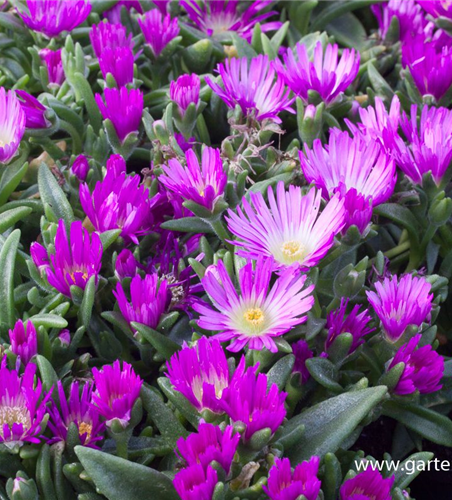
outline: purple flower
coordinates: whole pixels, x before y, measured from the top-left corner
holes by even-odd
[[[175,81],[171,81],[170,86],[170,99],[177,104],[180,114],[183,116],[191,103],[194,103],[197,107],[199,103],[200,83],[199,75],[194,74],[183,74]]]
[[[10,90],[6,91],[4,87],[0,87],[0,163],[8,163],[16,154],[25,131],[26,121],[26,116],[23,110],[20,102],[14,91]]]
[[[122,173],[126,173],[126,163],[124,159],[121,155],[117,154],[112,154],[109,158],[106,163],[106,167],[107,173],[112,170],[112,174],[116,177],[122,174]]]
[[[71,167],[71,173],[77,177],[81,181],[85,181],[89,171],[90,166],[86,157],[82,154],[75,159]]]
[[[201,167],[195,152],[190,149],[185,154],[187,166],[182,166],[178,159],[173,158],[168,161],[168,165],[163,165],[162,167],[164,174],[159,176],[159,180],[166,188],[185,199],[194,202],[207,208],[208,210],[213,211],[217,201],[223,194],[227,180],[227,175],[224,171],[219,149],[205,147],[202,153],[202,158]]]
[[[121,280],[127,277],[134,277],[137,273],[139,265],[132,252],[127,249],[123,249],[117,257],[115,264],[115,273],[118,277]]]
[[[394,390],[394,394],[403,395],[413,394],[417,389],[421,394],[431,393],[441,389],[442,385],[440,382],[444,373],[444,359],[428,345],[416,349],[422,336],[418,333],[406,344],[398,350],[388,368],[388,371],[399,363],[405,363],[405,368]]]
[[[411,118],[404,113],[401,120],[401,127],[408,140],[408,146],[399,135],[394,137],[393,155],[397,165],[414,183],[422,185],[422,176],[430,171],[435,182],[439,185],[452,160],[452,111],[445,108],[439,108],[424,106],[422,110],[419,124],[416,104],[411,106]]]
[[[178,472],[175,476],[173,482],[175,489],[182,500],[212,500],[215,487],[218,481],[217,472],[210,466],[205,469],[200,464],[195,464]]]
[[[69,240],[63,220],[59,220],[54,246],[56,251],[48,256],[52,264],[45,265],[43,258],[45,250],[38,242],[32,244],[31,255],[35,264],[38,268],[45,269],[49,284],[66,296],[71,297],[70,286],[75,285],[83,290],[91,277],[95,275],[96,281],[100,271],[102,258],[102,243],[97,233],[93,233],[91,237],[80,221],[76,221],[71,224]]]
[[[110,23],[121,23],[121,16],[122,6],[126,7],[129,11],[133,8],[140,14],[143,12],[140,0],[118,0],[113,7],[108,10],[104,12],[104,16],[107,18]],[[156,3],[155,1],[152,3]]]
[[[304,384],[308,381],[311,376],[309,371],[306,366],[306,360],[313,358],[313,353],[305,340],[300,340],[292,345],[292,350],[295,357],[295,361],[293,369],[293,373],[299,373],[301,376],[301,383]]]
[[[166,280],[160,280],[157,274],[148,274],[143,278],[139,275],[134,276],[130,284],[130,294],[131,298],[130,303],[127,299],[121,282],[117,282],[116,289],[113,293],[117,300],[121,313],[128,323],[135,322],[143,324],[153,329],[157,327],[161,317],[166,310],[169,300],[169,295],[168,286]]]
[[[452,19],[452,2],[445,0],[446,1],[436,0],[417,0],[417,3],[421,5],[426,12],[436,18],[439,17],[444,17]]]
[[[58,338],[63,346],[69,346],[71,342],[71,337],[70,333],[68,329],[64,329],[59,333]]]
[[[383,282],[379,282],[375,283],[376,292],[370,291],[366,292],[369,302],[373,307],[382,324],[384,332],[389,341],[396,342],[403,334],[409,325],[415,325],[419,327],[426,319],[431,312],[433,296],[431,292],[431,284],[426,281],[424,277],[414,277],[409,274],[399,278],[394,274],[391,278],[386,277]]]
[[[188,467],[200,463],[205,470],[213,460],[221,465],[227,475],[228,474],[240,439],[240,433],[234,433],[233,426],[228,426],[222,431],[218,426],[207,423],[200,423],[197,433],[192,433],[186,438],[179,438],[177,442],[177,453],[185,462]]]
[[[20,105],[25,114],[26,120],[25,127],[31,129],[46,128],[49,126],[49,122],[45,117],[45,113],[47,108],[40,103],[36,98],[26,92],[22,90],[16,90],[15,92],[19,99]]]
[[[204,78],[206,82],[219,97],[226,103],[229,108],[234,108],[238,104],[245,115],[260,121],[268,119],[278,123],[282,123],[277,114],[283,111],[295,112],[290,106],[294,100],[289,97],[290,91],[286,89],[282,78],[275,76],[275,71],[269,60],[268,56],[260,55],[252,59],[249,64],[247,57],[239,59],[234,58],[219,64],[217,70],[222,79],[223,87],[216,83],[208,77]]]
[[[37,242],[33,242],[30,247],[30,254],[33,262],[41,273],[47,269],[50,265],[49,256],[46,248]]]
[[[55,37],[64,31],[71,31],[86,20],[91,11],[91,0],[27,0],[29,15],[24,13],[19,13],[24,23],[32,30],[44,34],[49,37]]]
[[[156,8],[145,13],[142,17],[137,20],[145,38],[146,42],[150,47],[155,57],[159,57],[162,52],[171,41],[178,36],[180,30],[177,18],[172,19],[169,14],[163,16],[161,12]]]
[[[191,137],[188,139],[184,139],[186,138],[182,134],[175,132],[174,137],[178,145],[184,153],[193,148],[196,143],[196,141],[195,137]]]
[[[103,78],[106,79],[108,73],[112,74],[118,87],[122,87],[133,81],[134,73],[134,55],[132,49],[129,47],[119,47],[114,49],[108,48],[104,49],[99,59],[99,63]]]
[[[92,407],[102,416],[106,419],[106,425],[110,426],[113,420],[118,419],[122,426],[126,427],[131,417],[131,411],[135,403],[139,396],[143,380],[136,375],[131,365],[122,361],[122,369],[119,360],[110,365],[104,365],[100,371],[94,367],[92,371],[95,384],[95,391],[92,395]]]
[[[271,284],[274,263],[272,258],[259,258],[253,271],[253,263],[250,261],[240,269],[238,278],[240,293],[239,295],[221,259],[217,265],[208,268],[202,282],[204,288],[214,305],[217,311],[203,303],[194,303],[193,308],[201,315],[198,324],[203,329],[223,332],[214,336],[221,341],[233,340],[227,349],[237,353],[247,345],[251,349],[260,350],[264,348],[276,353],[278,349],[273,339],[282,335],[295,326],[305,322],[307,318],[306,314],[314,304],[312,293],[314,285],[304,287],[307,275],[301,275],[294,267],[283,270],[275,282]]]
[[[277,458],[274,466],[270,469],[268,481],[268,485],[263,487],[264,492],[268,495],[271,500],[296,500],[302,495],[308,500],[316,500],[320,490],[321,482],[317,477],[320,459],[314,455],[309,461],[305,461],[297,465],[292,473],[290,460],[286,458],[281,459]]]
[[[127,35],[126,28],[121,24],[111,24],[107,22],[102,22],[97,25],[93,25],[90,31],[90,38],[96,58],[100,58],[105,49],[129,48],[133,50],[134,43],[133,43],[131,34]]]
[[[333,196],[319,216],[321,200],[321,191],[311,189],[306,195],[302,195],[302,188],[291,185],[287,193],[282,181],[277,184],[276,199],[272,188],[268,187],[268,206],[262,194],[249,192],[251,204],[244,197],[242,201],[243,209],[238,207],[236,215],[232,210],[228,210],[227,220],[229,229],[239,240],[234,241],[235,245],[241,247],[238,254],[246,258],[258,259],[260,255],[274,257],[276,266],[280,268],[295,264],[303,269],[315,266],[327,253],[334,243],[334,237],[343,229],[345,216],[344,201],[337,195]]]
[[[340,496],[341,500],[391,500],[391,490],[394,482],[395,476],[385,479],[381,475],[379,471],[369,467],[364,471],[359,473],[353,478],[346,480],[340,489]]]
[[[239,9],[239,4],[238,0],[207,0],[203,3],[199,3],[194,0],[184,0],[179,3],[186,9],[189,18],[196,26],[198,29],[209,36],[221,35],[228,32],[235,32],[247,41],[251,41],[252,36],[255,24],[260,23],[261,32],[265,32],[279,29],[282,25],[280,21],[262,23],[267,19],[277,14],[276,10],[264,13],[263,10],[272,3],[271,0],[259,0],[250,2],[244,9]]]
[[[47,48],[39,50],[39,54],[41,59],[47,68],[48,72],[49,86],[59,86],[64,82],[65,78],[64,70],[61,57],[61,49],[53,50]]]
[[[0,443],[4,443],[8,448],[17,445],[21,446],[24,442],[39,443],[44,427],[42,423],[46,410],[46,404],[51,395],[51,390],[41,399],[43,395],[41,380],[37,379],[35,385],[35,377],[37,366],[33,363],[27,363],[23,376],[19,376],[16,370],[9,370],[6,365],[7,358],[5,357],[2,362],[0,369]]]
[[[325,103],[329,104],[333,102],[351,85],[358,73],[360,62],[360,54],[353,49],[344,49],[341,57],[338,62],[338,46],[328,44],[324,53],[322,43],[318,42],[314,50],[314,57],[312,63],[309,59],[306,46],[300,43],[295,44],[298,61],[290,48],[283,57],[285,66],[277,59],[274,63],[274,67],[281,78],[295,94],[307,103],[309,98],[308,91],[313,90],[317,92]]]
[[[330,312],[327,317],[326,327],[328,333],[325,345],[325,350],[329,349],[337,337],[343,333],[350,333],[353,338],[349,353],[353,352],[364,342],[363,337],[376,329],[367,327],[368,324],[372,319],[367,308],[360,312],[361,306],[356,304],[345,319],[345,316],[349,300],[348,298],[342,298],[339,308]]]
[[[105,102],[100,94],[96,94],[95,99],[97,104],[104,119],[109,119],[112,123],[115,129],[119,139],[123,142],[126,137],[129,133],[138,132],[141,121],[143,110],[143,94],[141,90],[137,89],[132,89],[128,90],[125,86],[120,89],[114,88],[104,88],[104,95]]]
[[[68,429],[70,424],[74,423],[78,430],[81,444],[85,446],[96,447],[96,442],[102,440],[105,426],[99,419],[99,413],[90,403],[93,390],[92,383],[86,383],[80,395],[79,384],[77,381],[71,383],[69,399],[67,402],[64,389],[62,384],[59,380],[58,385],[58,392],[60,411],[58,406],[52,398],[52,406],[49,410],[50,420],[48,425],[53,435],[49,443],[53,443],[61,441],[66,441]]]
[[[200,411],[208,409],[216,413],[222,413],[221,399],[223,392],[229,385],[231,379],[227,360],[224,352],[218,340],[210,340],[202,336],[193,347],[183,346],[182,350],[175,353],[167,364],[168,372],[167,376],[176,390],[181,393]],[[234,377],[239,377],[243,374],[245,362],[243,357],[235,371]]]
[[[11,350],[16,356],[20,357],[21,362],[25,365],[37,354],[38,350],[36,330],[34,324],[30,321],[26,322],[26,329],[22,320],[18,320],[15,324],[13,329],[8,331],[11,345]]]

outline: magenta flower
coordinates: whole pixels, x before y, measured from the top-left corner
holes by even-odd
[[[193,148],[196,143],[196,141],[195,137],[191,137],[187,139],[181,134],[176,132],[175,134],[174,132],[174,137],[178,145],[184,153]]]
[[[417,0],[417,3],[421,5],[426,12],[436,18],[439,17],[444,17],[452,19],[452,3],[447,0],[443,1],[439,0]]]
[[[278,123],[282,123],[278,115],[281,111],[288,111],[294,113],[294,110],[290,107],[293,101],[289,96],[290,91],[286,89],[282,78],[275,76],[275,71],[269,60],[268,56],[260,55],[249,62],[247,58],[234,58],[219,64],[217,70],[222,79],[223,87],[208,77],[204,78],[206,82],[219,97],[232,109],[239,105],[244,115],[254,118],[259,121],[268,119]]]
[[[253,263],[249,262],[240,269],[238,278],[240,294],[236,290],[223,262],[219,260],[217,266],[210,266],[201,282],[217,311],[201,302],[193,304],[193,309],[201,314],[198,324],[203,329],[223,332],[214,336],[221,341],[233,340],[227,349],[236,353],[248,345],[249,349],[261,350],[265,347],[272,352],[277,352],[278,348],[273,339],[282,335],[295,326],[304,323],[307,319],[306,313],[313,307],[314,299],[311,294],[315,285],[304,287],[307,275],[301,275],[295,268],[285,268],[275,282],[271,284],[274,262],[272,258],[259,258],[253,271]]]
[[[121,11],[123,6],[127,8],[130,11],[133,7],[138,13],[142,14],[142,8],[140,0],[118,0],[113,7],[108,10],[104,12],[104,16],[107,18],[110,23],[121,23]]]
[[[124,159],[121,155],[117,154],[112,154],[109,158],[106,163],[106,167],[107,173],[112,171],[112,175],[116,177],[121,175],[122,173],[126,173],[126,163]]]
[[[299,373],[301,377],[301,383],[304,384],[308,381],[311,376],[309,371],[306,366],[306,360],[313,358],[313,353],[309,347],[307,342],[302,339],[292,345],[292,350],[295,357],[295,361],[293,369],[293,373]]]
[[[179,471],[175,476],[173,482],[175,489],[182,500],[212,500],[215,487],[218,481],[217,472],[210,466],[205,470],[201,464],[196,464]]]
[[[25,127],[31,129],[46,128],[49,126],[49,122],[45,117],[46,110],[47,108],[40,103],[35,97],[22,90],[16,90],[15,92],[19,99],[20,105],[25,114],[26,120]]]
[[[34,264],[38,269],[41,274],[50,266],[50,262],[48,253],[46,248],[40,244],[35,242],[30,245],[30,254]]]
[[[401,127],[408,140],[408,145],[398,136],[394,136],[394,142],[393,153],[397,166],[410,178],[413,183],[422,185],[423,175],[430,171],[435,182],[439,185],[452,160],[452,111],[445,108],[439,108],[424,106],[422,110],[420,122],[417,117],[417,105],[412,105],[411,110],[411,118],[404,113],[401,120]]]
[[[48,78],[50,86],[59,86],[64,82],[65,78],[64,70],[61,57],[61,49],[53,50],[47,48],[39,50],[39,54],[41,59],[47,68],[48,72]]]
[[[71,297],[70,288],[73,284],[84,290],[91,276],[95,276],[96,280],[100,271],[103,251],[101,240],[97,233],[93,233],[91,237],[80,221],[76,221],[71,224],[69,240],[63,220],[59,220],[54,246],[56,251],[48,256],[51,263],[45,265],[44,255],[45,249],[37,242],[32,244],[31,255],[36,266],[45,270],[49,284],[62,294]]]
[[[177,449],[176,453],[183,459],[188,467],[197,464],[201,464],[205,470],[213,460],[221,465],[227,475],[229,473],[231,466],[240,438],[240,433],[234,433],[233,426],[228,426],[222,431],[218,426],[207,423],[200,423],[197,433],[192,433],[186,438],[179,438],[177,442]]]
[[[15,92],[11,90],[6,91],[4,87],[0,87],[0,163],[8,163],[16,154],[25,131],[26,121],[26,115]]]
[[[114,49],[108,48],[104,49],[99,58],[99,65],[104,79],[106,79],[109,72],[113,76],[118,87],[122,87],[133,81],[134,75],[134,55],[132,49],[129,47],[119,47]]]
[[[391,490],[394,482],[395,476],[385,479],[381,475],[379,471],[369,467],[364,471],[359,473],[353,478],[346,480],[340,489],[340,496],[341,500],[391,500]]]
[[[77,177],[81,182],[85,181],[89,171],[90,166],[86,157],[82,154],[75,159],[71,167],[71,173]]]
[[[91,0],[27,0],[27,5],[30,15],[18,12],[24,23],[32,30],[44,34],[49,37],[55,37],[65,31],[71,31],[85,21],[91,12]]]
[[[100,58],[105,49],[109,49],[128,48],[133,49],[134,44],[131,34],[127,35],[127,30],[121,23],[113,24],[106,22],[102,22],[97,25],[93,25],[90,31],[90,38],[94,53],[97,58]]]
[[[115,273],[118,277],[121,280],[127,277],[134,277],[137,273],[139,265],[132,252],[127,249],[123,249],[119,254],[116,259],[115,266]]]
[[[193,102],[197,107],[199,103],[200,81],[199,76],[195,74],[183,74],[175,81],[171,81],[170,86],[170,99],[177,104],[180,114],[183,116],[189,105]]]
[[[428,345],[416,349],[422,336],[418,333],[406,344],[399,349],[388,367],[388,371],[399,363],[405,363],[405,368],[394,390],[394,394],[403,395],[413,394],[417,389],[421,394],[436,392],[442,388],[441,380],[444,374],[444,359]]]
[[[270,469],[268,481],[268,485],[262,488],[271,500],[296,500],[303,495],[306,500],[316,500],[320,492],[321,482],[317,477],[320,459],[314,455],[309,461],[305,461],[297,465],[292,473],[290,460],[286,458],[281,459],[277,458],[274,466]]]
[[[414,325],[419,327],[427,318],[431,311],[432,307],[433,294],[431,292],[431,284],[427,282],[425,278],[421,277],[415,277],[409,274],[399,278],[394,274],[391,278],[386,277],[383,282],[379,282],[375,283],[376,292],[370,291],[366,292],[369,301],[381,321],[383,330],[388,340],[395,343],[403,334],[409,325]]]
[[[98,410],[90,404],[93,388],[91,383],[86,382],[80,395],[78,380],[71,383],[69,398],[67,401],[62,382],[58,381],[58,393],[60,410],[58,406],[52,398],[52,407],[49,409],[50,419],[48,426],[53,435],[49,443],[53,443],[61,441],[66,441],[69,426],[74,423],[78,430],[80,441],[83,446],[96,447],[96,443],[103,439],[105,425],[100,422]]]
[[[133,278],[130,284],[130,293],[131,299],[129,303],[121,282],[117,283],[116,288],[113,293],[117,300],[120,311],[123,316],[129,324],[135,322],[143,324],[153,329],[156,328],[169,303],[169,294],[167,280],[160,280],[157,274],[147,274],[143,279],[139,274]]]
[[[250,2],[244,9],[238,9],[239,5],[238,0],[207,0],[203,3],[199,3],[194,0],[184,0],[179,3],[186,9],[189,18],[196,26],[199,30],[209,36],[221,35],[228,32],[235,32],[247,41],[251,41],[254,27],[258,22],[262,32],[266,32],[279,29],[282,25],[280,21],[270,22],[262,22],[278,13],[274,11],[263,13],[263,10],[272,3],[271,0],[259,0]]]
[[[129,89],[122,87],[121,89],[113,88],[104,88],[104,100],[100,94],[96,94],[95,99],[97,104],[104,119],[109,119],[112,123],[120,140],[123,141],[129,133],[138,132],[141,121],[143,110],[143,94],[141,90],[137,89]]]
[[[177,18],[171,19],[170,14],[164,15],[156,8],[145,13],[142,17],[137,20],[145,38],[146,42],[150,47],[155,57],[159,57],[162,52],[171,41],[178,36],[180,30]]]
[[[104,365],[100,371],[94,367],[92,371],[95,384],[95,390],[92,395],[92,407],[102,416],[106,419],[106,425],[110,426],[115,419],[119,420],[122,426],[126,427],[131,417],[131,411],[135,403],[139,396],[143,380],[136,375],[131,365],[123,361],[121,368],[119,359],[111,365]]]
[[[6,364],[7,358],[5,357],[2,362],[0,369],[0,442],[9,447],[16,445],[21,445],[25,442],[39,443],[45,426],[42,421],[46,413],[46,404],[51,395],[51,390],[44,396],[41,382],[38,378],[35,385],[36,364],[27,363],[23,376],[19,376],[16,370],[9,370]]]
[[[37,354],[38,350],[36,330],[34,324],[30,321],[26,322],[26,329],[22,320],[18,320],[15,324],[13,329],[8,331],[11,345],[11,351],[20,358],[21,362],[25,365]]]
[[[279,76],[290,89],[307,104],[309,99],[308,91],[313,90],[317,92],[325,103],[330,104],[336,100],[354,81],[358,73],[360,62],[360,54],[353,49],[344,49],[341,57],[338,62],[338,46],[328,44],[324,53],[322,43],[318,42],[314,50],[314,58],[312,63],[309,59],[306,46],[300,43],[296,44],[297,60],[293,52],[290,48],[283,57],[285,66],[278,59],[274,61],[274,66]]]
[[[276,266],[280,268],[287,266],[295,265],[305,269],[315,266],[326,254],[333,245],[335,235],[341,231],[345,223],[345,215],[344,202],[338,195],[333,196],[319,216],[322,192],[311,189],[306,195],[302,195],[302,188],[291,185],[286,193],[284,184],[281,180],[276,187],[276,199],[271,187],[268,188],[268,206],[261,193],[249,193],[251,204],[244,197],[242,201],[243,209],[238,207],[236,215],[232,210],[228,210],[227,220],[229,229],[239,240],[234,241],[235,245],[241,247],[238,254],[247,258],[258,259],[260,255],[274,257]]]
[[[185,154],[187,166],[182,166],[178,159],[173,158],[168,161],[168,165],[163,165],[162,167],[164,174],[159,176],[159,181],[168,189],[186,200],[192,201],[207,208],[208,210],[213,211],[217,201],[223,194],[227,180],[227,175],[224,171],[219,149],[205,147],[202,153],[202,158],[201,167],[195,152],[190,149]]]

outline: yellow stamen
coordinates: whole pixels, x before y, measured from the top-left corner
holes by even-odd
[[[79,428],[79,435],[82,436],[85,434],[86,434],[86,439],[84,440],[88,441],[91,439],[92,429],[92,425],[86,422],[81,422],[79,425],[78,430]]]
[[[245,311],[244,316],[245,320],[255,326],[259,325],[263,323],[265,318],[264,315],[263,311],[259,308],[250,308]]]

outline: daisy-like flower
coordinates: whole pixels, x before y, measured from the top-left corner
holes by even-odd
[[[309,99],[308,91],[315,90],[326,104],[332,103],[351,85],[358,73],[360,61],[360,54],[353,49],[344,49],[340,60],[338,60],[338,45],[327,45],[325,53],[321,42],[318,42],[315,48],[313,61],[309,60],[305,44],[297,43],[295,48],[297,56],[289,49],[283,57],[285,67],[278,58],[274,63],[276,70],[280,77],[294,93],[307,103]]]
[[[48,72],[49,86],[60,86],[65,79],[65,75],[61,55],[61,49],[53,50],[46,48],[39,51],[40,57],[44,64],[47,68]]]
[[[292,345],[292,350],[295,357],[295,361],[293,369],[293,373],[299,373],[301,377],[301,383],[304,384],[308,381],[311,376],[309,371],[306,366],[306,360],[313,358],[313,353],[305,340],[302,339]]]
[[[38,350],[36,329],[34,325],[31,321],[27,321],[26,328],[22,320],[18,320],[11,331],[9,329],[9,335],[11,346],[11,350],[16,356],[20,357],[21,362],[25,365],[37,354]]]
[[[53,443],[61,441],[66,441],[69,426],[74,423],[78,430],[80,441],[83,446],[96,447],[96,442],[102,440],[105,426],[99,419],[99,412],[90,404],[93,388],[91,382],[84,385],[81,394],[79,388],[79,383],[76,381],[71,384],[69,392],[69,399],[67,400],[62,383],[58,381],[58,391],[59,407],[52,398],[52,405],[49,410],[50,420],[48,425],[53,435],[49,443]]]
[[[389,341],[396,342],[403,334],[409,325],[414,325],[419,327],[427,318],[431,311],[432,307],[433,294],[431,292],[431,284],[427,282],[425,278],[421,277],[414,277],[409,274],[399,278],[395,275],[391,277],[386,277],[383,282],[379,282],[375,283],[376,292],[370,291],[366,292],[369,301],[380,320],[385,334]]]
[[[215,487],[218,481],[217,472],[210,466],[205,469],[199,464],[194,464],[178,472],[175,476],[173,482],[175,489],[182,500],[211,500],[214,492]]]
[[[201,166],[194,150],[189,149],[185,154],[186,162],[186,167],[182,166],[178,159],[173,158],[168,161],[168,165],[161,166],[165,174],[159,176],[159,181],[169,190],[187,200],[192,201],[207,208],[212,212],[217,201],[223,194],[227,180],[227,175],[223,168],[223,164],[220,155],[220,151],[217,149],[205,147],[202,153],[202,157]]]
[[[102,22],[97,25],[93,25],[90,31],[90,39],[96,57],[100,58],[104,50],[109,49],[114,49],[127,47],[128,48],[133,49],[134,43],[132,40],[132,34],[127,35],[127,29],[121,24],[112,24],[108,22]]]
[[[416,349],[422,336],[418,333],[406,344],[398,350],[387,370],[389,370],[401,362],[405,363],[405,368],[394,390],[394,394],[403,395],[413,394],[417,389],[421,394],[433,393],[443,388],[440,382],[444,374],[444,360],[429,344]]]
[[[71,167],[71,173],[77,177],[81,181],[85,181],[89,171],[90,167],[87,159],[85,155],[81,154],[74,161]]]
[[[45,271],[49,284],[62,294],[71,297],[70,286],[75,285],[84,290],[91,276],[96,276],[96,281],[100,271],[103,251],[100,236],[96,233],[92,233],[91,237],[80,221],[76,221],[71,224],[69,240],[63,220],[59,220],[54,246],[56,251],[48,256],[50,261],[46,262],[44,257],[46,252],[45,248],[36,242],[31,245],[31,256],[36,266]]]
[[[198,324],[203,329],[223,332],[214,336],[221,341],[233,340],[227,349],[237,353],[247,345],[251,349],[260,350],[265,347],[273,353],[278,350],[273,338],[281,336],[293,327],[306,321],[306,314],[314,304],[312,293],[314,285],[304,287],[307,278],[294,268],[286,268],[271,286],[273,258],[259,258],[253,271],[253,263],[249,262],[240,269],[238,278],[240,290],[238,294],[221,259],[214,268],[208,268],[202,282],[205,290],[215,306],[216,310],[200,302],[193,305],[194,310],[201,314]]]
[[[0,87],[0,163],[8,163],[16,154],[25,131],[26,121],[26,115],[22,108],[19,100],[15,92],[11,90],[6,91],[4,87]]]
[[[170,83],[170,99],[177,104],[181,116],[184,116],[185,112],[191,103],[193,103],[197,106],[199,102],[200,84],[199,76],[195,74],[185,74],[180,76],[177,80]]]
[[[23,21],[30,29],[44,34],[49,37],[55,37],[65,31],[71,31],[86,20],[91,11],[91,0],[27,0],[27,6],[30,14],[18,12]]]
[[[155,57],[159,57],[162,52],[171,41],[178,36],[180,30],[177,18],[171,19],[170,14],[162,15],[159,9],[154,9],[145,13],[142,17],[137,20],[145,38],[146,42],[150,47]]]
[[[286,193],[284,184],[281,180],[277,185],[275,197],[272,187],[268,188],[268,206],[261,193],[250,193],[251,204],[244,197],[242,201],[243,209],[239,207],[236,215],[232,210],[228,210],[227,220],[229,229],[239,240],[234,241],[235,245],[241,247],[238,254],[246,258],[258,259],[260,255],[274,257],[276,266],[280,268],[296,264],[304,269],[315,266],[326,254],[333,244],[335,235],[341,231],[345,224],[345,215],[344,202],[338,195],[334,195],[319,215],[322,192],[312,189],[303,197],[301,188],[291,185]]]
[[[95,390],[92,395],[92,405],[97,412],[106,419],[106,425],[110,426],[115,419],[119,420],[122,426],[126,427],[130,419],[132,409],[139,396],[143,381],[134,371],[131,365],[125,362],[122,363],[122,369],[119,360],[110,365],[104,365],[100,371],[94,367],[92,371],[95,384]]]
[[[369,467],[364,471],[359,473],[353,478],[346,480],[340,489],[340,496],[341,500],[391,500],[391,490],[396,476],[384,479],[379,471]]]
[[[244,115],[254,118],[259,121],[268,119],[281,124],[281,120],[277,115],[282,111],[295,112],[290,106],[294,100],[288,96],[290,92],[285,86],[282,78],[277,76],[275,71],[269,60],[268,56],[260,55],[248,62],[247,58],[234,58],[219,64],[217,70],[221,77],[223,86],[221,86],[210,78],[206,76],[205,81],[220,98],[226,103],[229,108],[234,108],[239,105]]]
[[[47,128],[49,123],[45,117],[45,113],[47,108],[40,103],[35,97],[22,90],[15,90],[17,96],[18,96],[21,107],[25,114],[26,120],[25,127],[32,129]]]
[[[196,26],[201,31],[209,36],[221,35],[228,32],[235,32],[247,41],[251,41],[254,27],[257,23],[260,23],[261,31],[265,32],[279,29],[282,25],[280,21],[270,22],[262,22],[277,14],[276,10],[263,13],[263,10],[272,3],[271,0],[260,0],[249,2],[244,11],[238,9],[239,4],[238,0],[207,0],[200,4],[194,0],[183,0],[179,3],[186,9],[189,18]]]

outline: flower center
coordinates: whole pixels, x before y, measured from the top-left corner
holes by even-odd
[[[4,440],[4,425],[7,425],[11,429],[14,424],[21,424],[24,430],[28,430],[31,426],[31,421],[29,413],[26,407],[20,406],[0,406],[0,435]]]
[[[281,247],[281,251],[286,261],[292,263],[298,261],[302,261],[307,254],[307,250],[305,246],[301,242],[293,240],[290,240],[283,243]]]
[[[92,424],[90,424],[86,422],[81,422],[78,427],[79,431],[79,435],[82,436],[85,434],[86,434],[86,436],[85,441],[88,442],[90,441],[92,432]]]
[[[81,271],[83,270],[78,271],[79,270],[76,270],[70,273],[69,274],[74,284],[76,281],[75,277],[75,273],[83,272]],[[88,275],[87,271],[84,271],[82,275],[82,279],[85,281],[89,280],[88,279]]]
[[[245,311],[244,316],[245,320],[249,323],[254,327],[260,325],[264,322],[265,317],[263,311],[259,308],[250,308]]]

